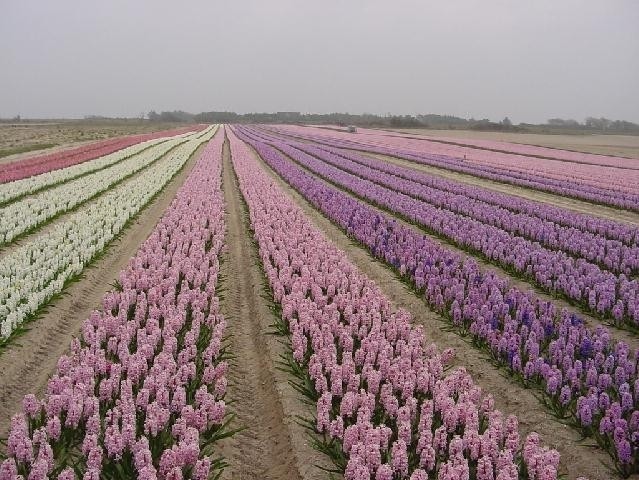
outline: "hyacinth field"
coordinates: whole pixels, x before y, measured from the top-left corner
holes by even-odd
[[[0,163],[0,480],[159,479],[534,480],[639,478],[639,160],[486,140],[445,139],[382,130],[290,125],[194,125],[184,128],[110,139]]]

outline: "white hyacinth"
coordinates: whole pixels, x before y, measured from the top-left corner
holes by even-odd
[[[200,145],[210,139],[217,132],[217,127],[210,127],[203,132],[186,136],[186,142],[181,144],[160,160],[89,202],[80,209],[54,223],[51,229],[35,237],[27,243],[0,255],[0,331],[0,338],[5,338],[28,317],[33,314],[54,295],[62,290],[65,281],[77,274],[120,232],[128,220],[140,211],[169,181],[181,168]]]

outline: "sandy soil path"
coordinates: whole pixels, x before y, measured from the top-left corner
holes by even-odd
[[[589,440],[581,443],[581,435],[572,428],[557,421],[536,399],[532,390],[524,388],[504,375],[502,371],[494,367],[484,354],[472,347],[466,340],[454,333],[443,329],[448,325],[444,319],[429,309],[425,302],[395,276],[393,272],[348,238],[339,228],[334,225],[288,185],[260,159],[261,164],[297,202],[316,225],[367,275],[379,285],[382,290],[395,304],[409,310],[417,323],[423,325],[426,338],[438,345],[440,349],[454,348],[456,352],[455,364],[466,368],[471,374],[478,385],[495,397],[497,407],[506,413],[518,415],[522,432],[535,431],[542,435],[544,443],[553,447],[560,451],[562,458],[562,467],[571,479],[584,475],[593,480],[597,479],[601,480],[614,478],[607,466],[611,465],[609,455]]]
[[[579,212],[599,217],[611,219],[617,221],[639,225],[639,213],[627,211],[570,198],[539,191],[498,182],[440,168],[424,165],[394,157],[378,154],[362,152],[357,152],[363,155],[383,160],[393,164],[449,179],[507,194],[514,195],[531,200],[547,203]]]
[[[276,369],[276,362],[284,350],[279,338],[267,334],[274,319],[265,297],[263,274],[258,265],[259,259],[248,228],[248,216],[231,164],[228,142],[224,146],[223,183],[227,212],[227,247],[221,267],[221,283],[222,289],[221,310],[227,320],[227,332],[231,337],[230,351],[234,357],[229,369],[229,387],[227,397],[231,402],[230,408],[237,416],[232,428],[247,427],[242,431],[223,441],[219,451],[231,465],[225,470],[222,479],[318,479],[326,477],[313,464],[325,464],[325,458],[310,447],[304,430],[295,421],[295,415],[308,416],[309,411],[289,384],[287,374]]]
[[[139,246],[149,235],[192,169],[203,148],[202,145],[189,160],[181,171],[169,182],[158,196],[142,210],[134,222],[128,226],[121,237],[115,240],[108,246],[105,255],[84,271],[84,278],[66,288],[63,297],[54,302],[43,316],[31,324],[31,329],[25,334],[10,345],[7,350],[0,355],[0,437],[6,436],[12,415],[20,409],[23,396],[28,393],[41,395],[45,392],[48,379],[55,370],[58,358],[67,352],[72,338],[79,334],[82,323],[93,310],[100,307],[103,295],[112,288],[111,284],[116,280],[120,271],[135,254]]]

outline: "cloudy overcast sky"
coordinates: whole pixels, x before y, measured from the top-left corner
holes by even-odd
[[[639,121],[639,2],[635,0],[537,0],[530,2],[503,0],[338,0],[304,1],[300,0],[170,1],[161,0],[57,1],[0,0],[0,117],[81,117],[88,114],[134,116],[143,112],[180,109],[188,111],[232,110],[237,112],[280,111],[416,114],[435,113],[498,120],[507,115],[516,122],[540,122],[552,117],[583,119],[588,115]]]

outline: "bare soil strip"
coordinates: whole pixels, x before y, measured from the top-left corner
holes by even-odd
[[[80,281],[69,285],[65,290],[62,297],[51,304],[44,315],[30,324],[30,330],[14,341],[0,357],[0,437],[5,437],[9,429],[11,416],[21,408],[23,395],[30,393],[41,395],[45,393],[47,381],[56,368],[58,358],[67,352],[72,338],[77,337],[83,322],[95,308],[100,308],[103,295],[112,288],[112,284],[142,243],[150,234],[194,166],[204,146],[201,146],[187,162],[181,171],[168,183],[157,197],[142,210],[134,222],[128,226],[121,236],[110,243],[104,255],[83,272],[84,276]]]
[[[223,186],[227,211],[226,251],[221,264],[221,310],[227,321],[227,332],[230,336],[230,352],[234,356],[228,372],[229,384],[227,399],[232,402],[229,407],[237,416],[231,428],[246,428],[222,442],[219,452],[229,464],[222,478],[231,479],[321,479],[326,477],[314,464],[327,465],[324,457],[310,447],[306,432],[296,421],[296,415],[309,416],[310,410],[300,401],[299,396],[288,383],[289,375],[276,369],[276,363],[284,350],[279,338],[269,334],[274,318],[265,297],[264,278],[259,266],[259,258],[248,227],[248,214],[232,168],[227,141],[224,145]]]
[[[639,225],[639,213],[614,208],[544,192],[480,178],[467,174],[449,171],[441,168],[424,165],[390,156],[357,151],[363,155],[383,160],[393,164],[449,179],[499,192],[549,204],[586,214],[632,224]]]
[[[484,140],[506,142],[524,145],[540,146],[552,149],[599,155],[614,156],[632,159],[639,159],[639,136],[618,134],[613,135],[605,134],[565,134],[494,132],[467,130],[448,130],[391,128],[378,130],[430,137],[455,139],[460,142],[471,140]]]
[[[448,324],[444,319],[429,309],[425,302],[408,287],[387,267],[350,239],[336,226],[319,212],[291,187],[287,184],[256,154],[261,164],[295,200],[314,223],[319,228],[341,249],[345,251],[351,261],[370,278],[376,282],[393,303],[410,311],[416,322],[423,326],[426,339],[437,344],[440,349],[453,348],[456,352],[455,365],[465,367],[483,391],[494,395],[497,407],[506,413],[517,415],[523,433],[535,431],[542,435],[544,443],[557,449],[561,454],[561,468],[571,478],[586,476],[593,480],[615,478],[610,469],[610,457],[591,440],[581,441],[581,435],[574,429],[557,421],[535,397],[535,392],[518,384],[493,365],[485,355],[470,345],[469,341],[452,332],[445,329]]]
[[[520,152],[515,152],[508,150],[497,148],[491,148],[487,146],[482,146],[471,143],[466,143],[462,140],[457,141],[449,140],[445,140],[441,137],[437,138],[433,137],[421,138],[413,136],[405,136],[404,138],[415,140],[425,140],[430,142],[456,146],[477,150],[489,151],[493,152],[502,153],[509,155],[515,155],[533,158],[550,160],[559,162],[579,164],[582,165],[597,165],[606,168],[633,170],[637,170],[638,169],[636,165],[624,166],[600,165],[583,161],[564,159],[552,156]],[[381,134],[391,137],[397,138],[397,136],[386,134]],[[618,157],[629,159],[628,157]]]
[[[368,200],[360,198],[343,188],[334,185],[297,162],[282,152],[279,152],[284,156],[314,177],[333,188],[337,188],[344,193],[365,203],[370,207],[383,214],[392,216],[403,225],[412,229],[427,237],[433,242],[460,255],[472,258],[485,270],[493,272],[508,279],[509,283],[522,291],[533,290],[537,296],[546,301],[552,302],[560,308],[564,308],[582,317],[587,326],[594,329],[597,325],[603,325],[609,328],[612,337],[616,340],[624,341],[634,350],[639,350],[639,336],[636,332],[626,329],[611,325],[563,299],[551,296],[532,283],[524,279],[515,277],[508,271],[478,256],[459,248],[451,242],[442,239],[428,232],[417,225],[409,223],[395,213],[376,206]]]

